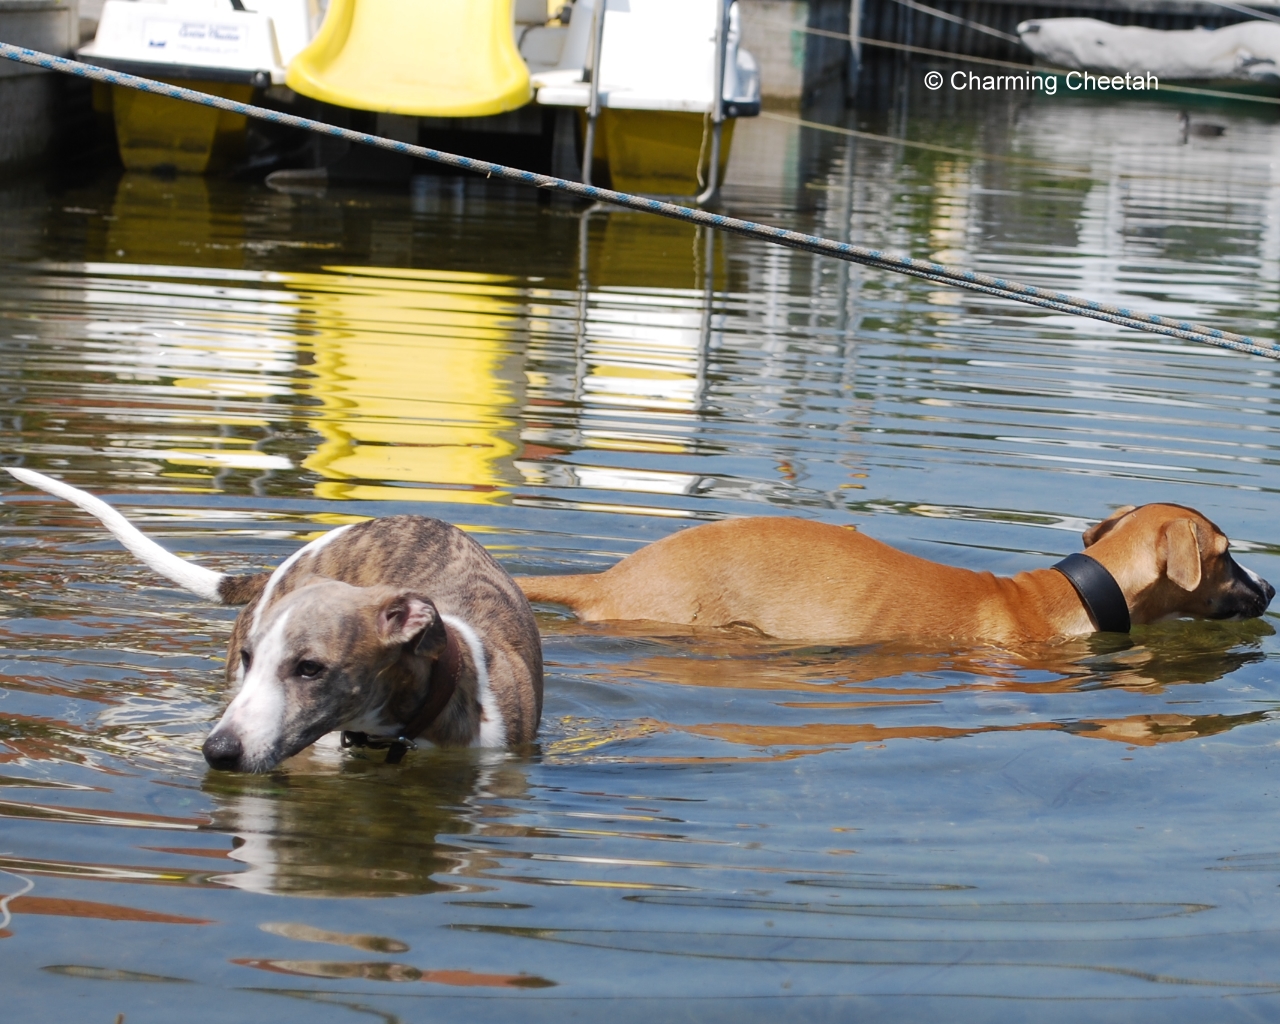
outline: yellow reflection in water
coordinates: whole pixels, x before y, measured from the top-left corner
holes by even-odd
[[[102,368],[129,390],[128,406],[146,410],[108,443],[166,463],[165,477],[205,483],[213,473],[296,469],[296,459],[259,445],[282,398],[297,390],[319,399],[305,414],[321,440],[301,465],[321,477],[316,494],[323,499],[495,502],[515,483],[611,494],[601,508],[678,516],[681,510],[640,498],[623,506],[613,495],[677,496],[696,492],[702,478],[680,466],[638,467],[607,458],[582,466],[560,458],[567,451],[590,449],[678,456],[689,451],[702,420],[713,299],[707,238],[684,226],[656,224],[637,218],[583,215],[578,294],[517,287],[514,278],[490,274],[348,266],[296,272],[247,270],[245,258],[286,245],[321,249],[338,243],[251,238],[241,210],[206,179],[125,174],[116,192],[110,216],[92,222],[93,245],[102,255],[91,301],[102,315],[89,331],[111,348]],[[150,428],[138,437],[138,419]],[[207,426],[195,437],[191,423]]]
[[[175,262],[175,254],[189,257],[206,267],[239,268],[243,265],[244,222],[242,217],[220,215],[211,199],[209,183],[201,178],[172,178],[134,172],[124,174],[118,184],[109,219],[91,222],[93,231],[98,223],[105,223],[104,257],[138,263],[170,264]]]
[[[512,376],[504,367],[513,354],[509,339],[521,313],[517,291],[504,283],[512,279],[493,275],[382,268],[333,267],[323,274],[288,273],[288,283],[303,295],[304,348],[311,351],[312,388],[323,408],[312,424],[324,439],[303,465],[326,479],[315,487],[319,498],[338,499],[492,502],[502,495],[508,478],[502,464],[515,453]]]

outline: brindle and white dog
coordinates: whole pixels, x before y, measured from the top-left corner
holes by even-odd
[[[533,741],[541,714],[543,674],[539,635],[530,605],[511,578],[482,547],[457,528],[433,518],[399,515],[333,529],[294,553],[272,573],[237,575],[218,573],[181,558],[146,537],[114,508],[92,495],[32,470],[7,468],[19,480],[71,502],[98,518],[129,551],[158,573],[206,600],[244,607],[233,627],[225,670],[237,693],[202,747],[213,768],[246,772],[265,772],[328,733],[342,730],[344,743],[390,747],[390,760],[398,760],[417,737],[442,746],[508,747]]]

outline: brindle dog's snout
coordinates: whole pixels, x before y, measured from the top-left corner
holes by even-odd
[[[223,730],[216,730],[207,737],[202,749],[206,762],[213,768],[219,770],[234,771],[239,767],[243,754],[243,749],[239,738],[229,731]]]

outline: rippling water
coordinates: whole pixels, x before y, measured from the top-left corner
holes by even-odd
[[[1169,1020],[1271,1019],[1280,1009],[1280,765],[1275,621],[1166,624],[1115,637],[1018,650],[809,647],[582,626],[549,609],[540,613],[549,671],[541,747],[531,757],[421,751],[394,768],[322,745],[261,778],[207,772],[198,746],[225,699],[219,661],[235,612],[200,605],[149,574],[77,510],[9,483],[0,506],[0,866],[11,918],[1,934],[7,1012],[23,1019],[351,1020],[768,1019]],[[272,566],[323,529],[407,510],[457,522],[517,573],[592,570],[694,521],[765,512],[846,524],[928,558],[1005,573],[1043,566],[1080,547],[1079,531],[1117,506],[1163,499],[1195,506],[1224,527],[1247,565],[1277,580],[1277,364],[1173,342],[633,215],[564,205],[476,180],[418,178],[410,192],[279,195],[253,184],[111,175],[72,186],[12,182],[0,190],[0,456],[107,496],[163,543],[221,570]],[[929,144],[924,149],[807,130],[769,116],[738,128],[728,211],[1274,338],[1280,296],[1280,141],[1272,115],[1234,106],[1195,110],[1227,133],[1182,144],[1176,107],[1149,103],[966,101],[919,96],[850,126]]]

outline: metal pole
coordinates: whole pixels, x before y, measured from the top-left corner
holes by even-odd
[[[716,39],[716,54],[713,84],[714,94],[712,108],[712,142],[706,188],[695,200],[698,205],[707,205],[717,200],[719,193],[719,167],[724,114],[724,102],[723,98],[731,0],[719,0],[719,6]]]
[[[694,396],[694,407],[695,415],[701,415],[704,410],[704,404],[709,385],[708,380],[709,355],[711,346],[715,291],[715,254],[716,232],[698,228],[706,233],[703,256],[703,305],[696,370],[696,386]]]
[[[579,233],[579,253],[577,328],[574,351],[575,368],[574,373],[574,400],[580,407],[585,393],[585,380],[587,373],[587,339],[590,297],[589,272],[589,227],[591,215],[605,208],[600,204],[594,203],[580,214]],[[579,413],[579,430],[582,422]]]
[[[840,208],[840,228],[838,233],[842,241],[849,241],[852,232],[853,194],[853,172],[857,141],[856,137],[850,137],[846,147],[841,183],[843,197]],[[838,290],[838,330],[841,336],[847,340],[847,333],[849,318],[848,297],[852,266],[841,268]]]
[[[850,21],[849,25],[850,47],[850,64],[846,78],[846,98],[851,99],[856,96],[858,88],[862,63],[861,52],[861,36],[862,0],[850,0]]]
[[[588,186],[592,184],[592,166],[597,122],[600,112],[600,70],[605,18],[607,12],[608,0],[594,0],[593,13],[593,30],[590,65],[588,69],[590,89],[587,110],[587,123],[584,141],[582,183]]]

